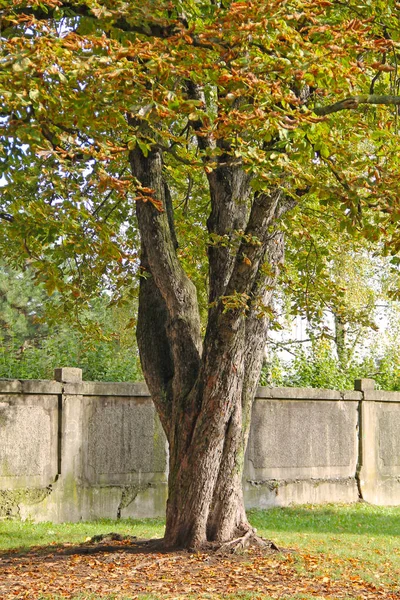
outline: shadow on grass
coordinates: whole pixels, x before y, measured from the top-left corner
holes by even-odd
[[[400,536],[400,507],[377,507],[363,503],[349,505],[313,505],[293,507],[275,508],[268,510],[249,510],[250,521],[257,529],[260,535],[268,539],[274,539],[274,532],[326,534],[347,534],[373,536]],[[163,523],[160,519],[146,520],[127,520],[114,521],[104,520],[95,522],[58,524],[44,523],[33,524],[28,522],[0,520],[0,558],[33,553],[49,554],[66,551],[73,553],[77,550],[88,554],[102,551],[97,544],[81,543],[86,539],[112,531],[116,532],[126,538],[132,535],[137,536],[137,540],[160,538],[163,534]],[[124,547],[127,552],[146,552],[146,547],[142,545],[119,546],[121,552]],[[115,546],[111,545],[109,551],[115,551]],[[103,543],[104,551],[107,552],[107,544]],[[148,552],[155,551],[148,548]]]
[[[141,519],[137,520],[127,519],[116,520],[104,519],[88,522],[66,523],[58,523],[44,522],[34,523],[30,521],[24,521],[13,519],[0,519],[0,554],[3,555],[14,550],[27,551],[32,547],[60,547],[66,544],[74,544],[78,546],[90,538],[110,532],[114,532],[125,537],[135,536],[136,539],[151,539],[163,537],[164,525],[162,519]]]
[[[378,507],[363,503],[351,505],[315,505],[296,507],[275,508],[268,510],[252,510],[248,512],[250,521],[258,530],[262,536],[264,532],[278,531],[295,533],[300,532],[347,534],[377,536],[400,536],[400,507]]]
[[[41,558],[44,562],[48,560],[52,562],[74,555],[89,555],[114,553],[137,554],[141,554],[146,555],[155,553],[160,554],[169,554],[177,551],[167,550],[163,547],[162,539],[140,540],[142,539],[121,539],[120,542],[107,539],[107,534],[103,543],[87,542],[80,544],[67,544],[65,543],[36,546],[25,548],[19,547],[13,550],[8,550],[0,551],[0,564],[4,566],[9,562],[13,562],[19,558]]]

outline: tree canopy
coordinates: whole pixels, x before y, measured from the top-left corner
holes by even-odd
[[[341,230],[363,235],[395,252],[400,248],[397,231],[398,198],[397,185],[398,23],[395,2],[347,3],[323,0],[318,2],[142,2],[2,2],[1,25],[2,171],[7,185],[2,190],[2,246],[4,253],[31,263],[41,274],[50,293],[59,287],[69,292],[74,306],[104,275],[112,287],[127,285],[137,268],[137,232],[134,215],[134,202],[159,202],[148,189],[144,189],[127,169],[127,153],[137,146],[146,154],[155,145],[163,151],[164,168],[176,205],[181,260],[195,279],[206,243],[223,244],[216,234],[208,241],[203,227],[209,209],[204,173],[211,173],[223,153],[243,164],[255,192],[277,185],[298,205],[293,235],[301,240],[320,222],[327,227],[335,220]],[[377,109],[369,103],[382,103]],[[318,209],[325,214],[318,220]]]

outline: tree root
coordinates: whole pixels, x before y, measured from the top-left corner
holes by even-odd
[[[273,541],[264,539],[257,535],[256,530],[251,528],[246,531],[243,535],[227,542],[223,543],[215,553],[236,553],[245,548],[254,547],[266,549],[276,552],[280,552],[281,550]]]
[[[211,542],[207,542],[200,548],[192,548],[187,551],[192,552],[197,552],[200,550],[217,554],[235,554],[248,548],[255,548],[262,549],[268,552],[284,552],[273,541],[264,539],[257,535],[257,530],[250,527],[240,531],[241,535],[233,539],[223,543]],[[117,541],[121,541],[130,542],[134,548],[141,549],[146,553],[157,552],[172,552],[177,550],[177,548],[166,549],[163,544],[163,539],[140,540],[136,537],[112,532],[111,533],[96,535],[84,541],[96,547],[96,552],[100,548],[100,544],[106,542],[111,543]],[[93,551],[88,548],[82,548],[80,553],[90,553]],[[148,563],[144,563],[137,566],[135,570]],[[163,558],[159,561],[167,560]]]
[[[96,535],[86,540],[86,542],[93,543],[107,542],[118,541],[124,541],[128,540],[132,542],[137,542],[137,536],[131,536],[123,535],[113,532],[108,533]]]

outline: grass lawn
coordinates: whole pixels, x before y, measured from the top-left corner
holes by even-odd
[[[250,512],[250,520],[261,536],[273,540],[279,547],[294,551],[265,556],[213,557],[202,554],[177,553],[168,555],[132,554],[127,543],[118,542],[108,549],[96,548],[87,539],[110,531],[141,538],[162,537],[164,523],[160,520],[128,520],[67,524],[36,524],[7,520],[0,521],[0,598],[29,598],[54,600],[72,598],[81,600],[120,599],[160,600],[164,598],[267,600],[278,598],[282,600],[341,599],[400,599],[400,507],[376,507],[361,503],[352,505],[307,506]],[[4,592],[2,588],[2,569],[6,574]],[[18,571],[23,574],[18,582]]]

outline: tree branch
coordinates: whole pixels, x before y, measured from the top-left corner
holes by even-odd
[[[163,165],[161,151],[155,147],[146,157],[138,147],[130,151],[130,162],[133,175],[141,182],[142,186],[151,189],[153,198],[162,204],[163,209],[159,210],[150,202],[138,201],[136,205],[137,215],[142,247],[142,265],[147,271],[146,275],[154,279],[153,286],[159,290],[166,312],[166,321],[165,326],[173,363],[173,375],[172,386],[174,399],[185,398],[196,380],[200,363],[201,344],[200,321],[195,287],[183,270],[176,253],[176,240],[170,214],[170,205],[171,199],[163,174]],[[141,308],[146,311],[151,309],[148,303]]]
[[[143,276],[140,277],[139,299],[137,329],[137,341],[140,352],[140,358],[143,370],[146,375],[146,381],[153,399],[155,403],[165,432],[169,435],[172,410],[171,385],[174,375],[174,367],[173,358],[167,332],[168,314],[165,302],[155,283],[154,278],[150,276],[150,269],[145,248],[142,243],[141,256],[141,267]]]
[[[209,264],[210,304],[224,294],[235,263],[235,254],[230,247],[233,231],[245,230],[248,217],[248,200],[250,193],[250,177],[244,170],[241,164],[235,164],[235,160],[228,156],[222,154],[218,159],[219,164],[212,172],[207,174],[209,184],[211,201],[211,212],[207,220],[208,233],[223,239],[227,237],[229,243],[222,243],[210,244],[208,250]]]
[[[2,219],[10,223],[14,221],[14,217],[8,213],[2,212],[0,212],[0,219]]]
[[[32,17],[38,21],[46,21],[67,18],[71,19],[79,17],[86,18],[98,21],[107,20],[112,27],[126,33],[134,33],[149,37],[166,39],[177,35],[181,32],[187,33],[187,24],[184,19],[173,20],[168,24],[164,24],[148,21],[137,24],[132,23],[116,11],[109,10],[103,12],[97,9],[93,9],[83,3],[78,5],[70,2],[63,2],[60,6],[42,8],[41,6],[19,7],[11,7],[10,14],[13,18],[16,15]],[[219,39],[204,41],[196,35],[190,35],[192,45],[200,48],[213,49],[218,44],[225,47],[223,41]],[[0,19],[0,31],[6,28],[3,22],[7,22],[7,17],[3,15]]]
[[[93,210],[92,215],[93,217],[96,216],[103,207],[108,201],[112,195],[115,191],[115,189],[111,189],[97,207]],[[126,166],[125,165],[118,175],[119,180],[129,167]],[[105,220],[109,217],[111,213],[108,213],[105,219]]]
[[[245,229],[248,217],[247,203],[250,192],[250,176],[244,171],[242,163],[230,155],[228,146],[225,153],[216,157],[217,166],[210,171],[206,169],[209,186],[211,203],[211,212],[207,220],[207,226],[209,234],[224,238],[230,238],[235,230],[241,230]],[[234,263],[234,254],[228,244],[217,244],[210,244],[208,248],[209,268],[209,300],[211,304],[223,294],[230,277]],[[202,119],[188,121],[197,138],[198,147],[203,151],[211,150],[216,144],[210,133],[206,133],[206,128]],[[188,97],[199,102],[206,106],[206,99],[202,86],[188,80],[186,86]],[[206,152],[203,156],[203,161],[206,167],[210,161],[210,154]]]
[[[400,96],[386,95],[360,95],[347,98],[328,106],[322,107],[317,107],[312,110],[317,116],[324,116],[345,110],[350,110],[358,108],[359,105],[367,104],[376,105],[384,105],[389,106],[400,105]]]
[[[260,262],[257,276],[250,295],[250,302],[245,327],[245,347],[248,348],[252,340],[256,339],[258,342],[252,353],[246,353],[243,385],[242,402],[244,413],[250,410],[255,393],[262,364],[271,316],[266,308],[272,310],[272,300],[278,275],[284,259],[284,233],[277,231],[266,244],[265,253]],[[246,416],[250,421],[250,413]],[[262,267],[268,264],[268,268]]]
[[[267,249],[271,254],[274,243],[278,241],[279,235],[275,228],[271,231],[271,227],[288,211],[296,205],[295,201],[285,197],[284,192],[277,188],[269,194],[263,193],[257,194],[254,199],[244,237],[236,256],[235,263],[230,280],[225,290],[228,296],[235,293],[244,294],[250,294],[259,274],[259,270]]]
[[[42,8],[42,6],[12,7],[10,11],[11,15],[23,15],[30,16],[39,21],[47,21],[51,19],[55,19],[81,17],[93,19],[99,21],[103,18],[111,19],[117,13],[109,11],[102,16],[101,12],[98,14],[84,3],[78,5],[70,2],[63,2],[58,6]],[[138,33],[153,37],[167,37],[172,34],[172,30],[176,30],[176,25],[170,26],[165,26],[155,23],[145,23],[141,26],[136,26],[131,24],[123,17],[119,17],[114,20],[113,26],[128,33]],[[6,21],[6,17],[2,17]]]

